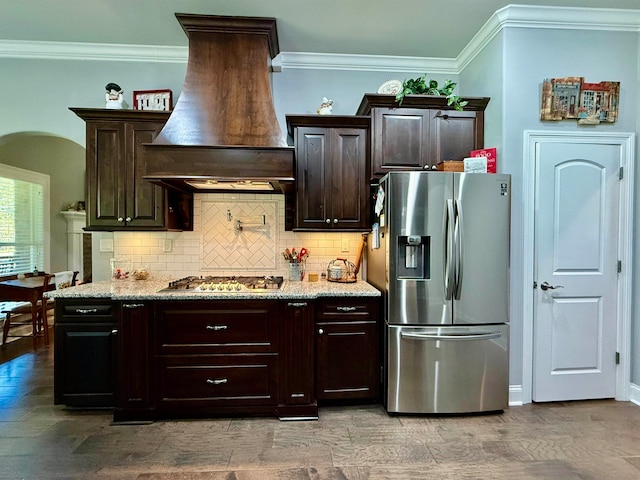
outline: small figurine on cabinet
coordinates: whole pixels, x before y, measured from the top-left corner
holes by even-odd
[[[326,98],[328,97],[323,97],[322,102],[322,103],[318,109],[317,108],[317,113],[321,115],[328,115],[332,114],[332,108],[333,100]]]
[[[119,85],[115,83],[109,83],[105,86],[106,92],[105,96],[106,100],[106,109],[122,109],[124,108],[123,104],[124,100],[123,95],[123,91]]]

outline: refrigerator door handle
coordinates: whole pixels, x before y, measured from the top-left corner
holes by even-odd
[[[455,204],[455,221],[454,234],[455,256],[455,281],[454,293],[456,301],[460,299],[463,276],[463,219],[462,208],[459,200],[456,199]]]
[[[455,255],[453,250],[454,246],[454,214],[455,216],[453,200],[447,198],[445,209],[444,243],[445,250],[444,259],[444,276],[445,300],[451,300],[453,293],[454,286],[453,269],[453,263]]]
[[[410,339],[447,340],[462,341],[473,340],[483,340],[496,339],[501,337],[501,332],[493,332],[478,334],[452,334],[444,335],[401,332],[401,337],[412,338]]]

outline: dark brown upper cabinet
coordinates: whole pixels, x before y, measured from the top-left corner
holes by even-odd
[[[192,230],[193,196],[154,185],[143,178],[146,166],[143,151],[143,144],[152,142],[168,118],[170,112],[72,108],[70,109],[86,122],[86,197],[87,223],[86,230],[95,231],[132,230]]]
[[[391,171],[398,170],[435,170],[437,164],[445,160],[461,160],[469,155],[470,151],[484,147],[484,111],[490,99],[486,97],[466,97],[462,99],[469,102],[463,111],[456,111],[453,106],[448,106],[446,98],[441,96],[413,95],[405,96],[402,106],[398,106],[394,95],[376,94],[365,94],[358,109],[357,115],[371,115],[372,146],[371,177],[376,179]]]
[[[364,116],[312,115],[286,115],[289,136],[295,146],[296,160],[296,188],[293,217],[293,230],[367,231],[369,226],[369,217],[370,117]]]

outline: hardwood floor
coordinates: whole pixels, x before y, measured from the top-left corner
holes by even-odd
[[[112,425],[110,411],[76,411],[53,405],[53,348],[41,346],[34,352],[29,338],[10,344],[0,355],[0,454],[0,479],[171,480],[428,479],[556,479],[560,480],[640,479],[640,406],[611,400],[541,404],[512,407],[500,415],[454,417],[390,416],[379,406],[321,408],[319,421],[282,422],[274,418],[220,419],[160,421],[147,425]]]

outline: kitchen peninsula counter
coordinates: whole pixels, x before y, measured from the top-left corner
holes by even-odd
[[[100,298],[116,300],[197,300],[234,299],[271,299],[276,300],[299,299],[313,299],[323,297],[375,297],[380,296],[380,291],[365,281],[359,281],[352,283],[331,282],[324,280],[316,282],[291,282],[286,279],[281,289],[261,292],[201,292],[180,290],[176,291],[160,291],[168,285],[168,280],[119,280],[117,281],[102,281],[84,284],[71,288],[56,290],[45,293],[48,298]]]

